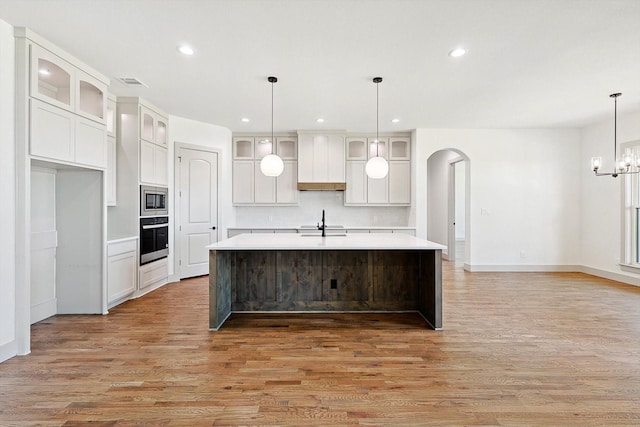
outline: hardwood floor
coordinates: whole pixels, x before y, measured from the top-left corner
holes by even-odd
[[[106,316],[57,316],[33,325],[32,354],[0,364],[0,426],[102,426],[309,425],[415,426],[422,425],[595,426],[640,426],[640,289],[576,273],[467,273],[444,262],[444,331],[433,331],[415,314],[362,314],[234,315],[219,332],[208,332],[207,277],[197,278],[166,286],[142,298],[122,304]]]

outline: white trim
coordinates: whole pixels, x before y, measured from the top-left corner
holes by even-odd
[[[472,265],[464,263],[464,269],[471,272],[583,272],[583,267],[578,265]]]
[[[31,324],[33,324],[53,316],[57,314],[57,298],[53,298],[31,306],[31,314],[30,316]]]
[[[17,355],[17,344],[16,340],[14,340],[1,345],[0,346],[0,363],[1,363]]]
[[[613,272],[608,271],[586,266],[581,266],[581,272],[595,276],[624,283],[635,286],[640,286],[640,278],[638,278],[624,274]]]

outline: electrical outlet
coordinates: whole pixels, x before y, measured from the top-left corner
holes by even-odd
[[[271,222],[273,221],[273,216],[271,215],[268,216],[268,221]]]
[[[521,252],[520,250],[520,257],[521,259],[525,259],[526,257],[526,253],[523,249]]]
[[[330,284],[330,288],[333,289],[337,289],[337,279],[331,279]]]

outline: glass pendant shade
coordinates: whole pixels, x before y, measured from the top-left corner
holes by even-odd
[[[365,170],[368,177],[375,179],[380,179],[384,178],[388,174],[389,166],[387,160],[382,157],[376,156],[369,159],[365,166]]]
[[[284,169],[284,163],[282,159],[278,156],[274,154],[269,154],[262,158],[260,165],[260,169],[262,173],[266,176],[275,177],[281,175]]]

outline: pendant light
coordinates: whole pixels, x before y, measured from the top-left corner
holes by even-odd
[[[284,167],[283,160],[278,155],[273,153],[275,148],[273,110],[274,110],[273,105],[273,85],[278,81],[276,77],[271,76],[267,78],[271,85],[271,134],[272,154],[269,154],[263,157],[260,163],[260,170],[265,176],[276,177],[282,174]]]
[[[372,79],[376,86],[376,138],[374,142],[376,145],[376,156],[368,160],[365,166],[366,175],[370,178],[377,179],[381,179],[386,177],[388,173],[389,167],[387,160],[379,156],[379,143],[380,143],[378,134],[379,128],[379,93],[378,89],[379,85],[382,81],[382,77],[376,77]]]
[[[591,160],[592,169],[596,176],[610,176],[615,178],[619,175],[630,174],[636,174],[640,172],[640,156],[632,150],[625,150],[625,153],[618,159],[617,146],[617,99],[622,93],[614,93],[609,96],[614,99],[614,140],[613,159],[614,163],[612,172],[598,172],[598,171],[602,165],[602,157],[593,157]]]

